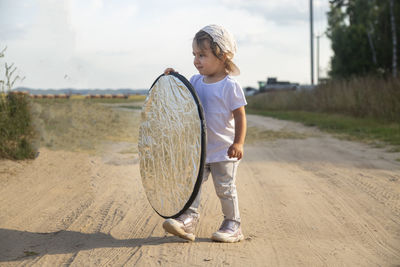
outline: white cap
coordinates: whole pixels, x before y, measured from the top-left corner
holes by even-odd
[[[227,30],[221,26],[213,24],[204,27],[204,28],[200,29],[205,32],[211,36],[214,42],[218,44],[222,51],[226,53],[229,52],[232,54],[230,60],[232,60],[237,50],[237,48],[236,43],[232,34]],[[233,65],[233,70],[229,73],[232,75],[239,75],[240,71],[238,67],[232,61]]]

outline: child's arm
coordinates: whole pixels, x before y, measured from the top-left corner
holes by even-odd
[[[229,158],[233,158],[237,157],[239,161],[243,156],[243,147],[245,139],[247,127],[247,125],[244,106],[234,109],[233,114],[235,122],[235,134],[234,143],[230,146],[228,150],[228,154]]]

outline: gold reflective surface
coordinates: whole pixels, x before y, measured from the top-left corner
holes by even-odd
[[[201,124],[197,106],[191,94],[182,81],[171,75],[161,76],[151,89],[142,109],[138,145],[140,161],[140,171],[143,185],[148,199],[153,208],[160,214],[164,216],[172,216],[180,212],[188,201],[193,191],[199,171],[201,151]]]

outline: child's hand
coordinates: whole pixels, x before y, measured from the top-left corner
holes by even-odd
[[[164,72],[165,75],[168,75],[172,72],[177,72],[172,68],[167,68]]]
[[[239,161],[243,156],[243,144],[235,143],[233,143],[229,148],[227,153],[230,159],[231,158],[237,158]]]

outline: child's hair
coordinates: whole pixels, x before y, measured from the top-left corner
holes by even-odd
[[[215,56],[221,60],[224,60],[224,55],[226,55],[225,62],[225,70],[229,73],[233,72],[234,68],[234,64],[232,60],[233,56],[233,52],[226,52],[224,53],[220,47],[213,39],[209,34],[202,30],[201,30],[196,33],[194,40],[199,48],[203,50],[206,48],[204,43],[206,40],[209,44],[212,52]]]

